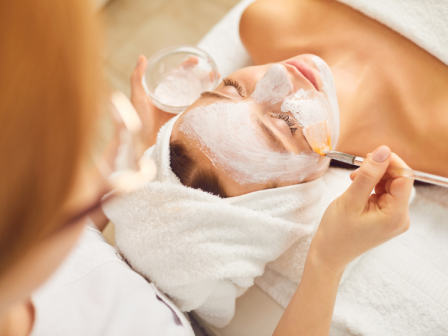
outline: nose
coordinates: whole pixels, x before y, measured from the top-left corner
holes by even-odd
[[[256,102],[260,104],[267,103],[273,105],[282,101],[289,95],[294,92],[294,86],[289,78],[288,73],[284,65],[276,63],[276,64],[271,65],[265,74],[262,79],[257,82],[255,89],[252,95]]]

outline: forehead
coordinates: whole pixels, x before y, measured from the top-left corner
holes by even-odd
[[[210,105],[216,103],[216,101],[221,100],[219,98],[209,97],[202,97],[197,100],[186,110],[181,114],[174,124],[171,136],[170,142],[176,141],[181,141],[186,144],[193,144],[193,145],[197,143],[197,141],[188,138],[184,133],[179,130],[184,121],[187,116],[199,107],[205,107]],[[207,109],[201,109],[200,113],[206,113]],[[191,146],[195,148],[199,146],[197,146]],[[227,101],[231,103],[231,100]],[[199,149],[198,152],[202,152]]]
[[[251,66],[240,69],[227,76],[227,78],[232,78],[244,81],[242,82],[250,87],[255,87],[256,82],[261,79],[272,64],[268,64],[255,66]]]
[[[197,100],[186,110],[182,113],[176,121],[173,127],[170,139],[170,143],[175,141],[179,141],[186,145],[189,149],[190,153],[195,159],[196,161],[201,162],[201,165],[207,165],[212,166],[211,162],[207,158],[205,154],[200,150],[199,142],[197,140],[187,137],[185,133],[180,131],[181,126],[185,120],[186,116],[198,107],[203,106],[207,106],[214,103],[216,99],[211,97],[209,98],[202,97]]]
[[[255,87],[256,83],[261,79],[272,64],[265,64],[267,65],[251,66],[247,67],[237,70],[225,78],[238,79],[236,80],[240,81],[242,85],[243,83],[249,97]],[[216,97],[201,96],[191,105],[185,110],[176,122],[175,128],[182,123],[182,119],[189,113],[196,108],[200,106],[204,107],[212,104],[220,100],[224,101],[225,103],[225,99],[221,99]],[[217,86],[216,91],[223,87],[224,84],[222,80],[221,83]]]
[[[261,79],[272,64],[265,64],[267,65],[251,66],[240,69],[234,72],[225,78],[231,78],[239,81],[245,88],[247,92],[247,96],[246,99],[250,99],[251,94],[255,88],[256,83]],[[232,99],[228,99],[206,96],[201,96],[179,116],[174,125],[171,137],[171,142],[178,140],[187,143],[191,143],[191,139],[188,139],[179,129],[185,119],[185,117],[198,107],[205,107],[217,102],[218,101],[222,101],[223,103],[232,102]],[[223,81],[222,80],[216,89],[217,91],[224,86]]]

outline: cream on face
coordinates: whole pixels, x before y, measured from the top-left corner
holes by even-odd
[[[322,120],[329,120],[333,131],[336,119],[339,128],[338,110],[334,111],[327,92],[307,91],[301,89],[294,93],[292,84],[283,66],[275,63],[268,70],[262,79],[258,81],[252,97],[255,102],[249,101],[234,103],[219,102],[203,107],[197,107],[186,115],[179,130],[189,138],[197,141],[200,149],[211,161],[216,167],[224,172],[239,184],[263,184],[274,181],[281,182],[300,182],[312,174],[326,167],[328,160],[320,160],[321,156],[309,150],[298,154],[274,151],[262,133],[257,114],[262,113],[269,113],[269,106],[282,102],[280,111],[291,112],[300,125],[304,127]],[[328,74],[322,75],[322,69],[329,72],[328,66],[322,61],[326,68],[318,65],[319,60],[316,56],[317,62],[313,59],[321,72],[321,76],[326,90],[331,91],[334,87],[330,71],[330,83],[324,78]],[[267,107],[261,113],[256,104],[262,104]],[[333,138],[337,141],[338,129]]]
[[[281,112],[291,112],[299,124],[305,129],[313,124],[328,120],[332,131],[332,146],[335,147],[339,134],[339,112],[336,93],[332,76],[331,71],[326,63],[320,58],[316,56],[312,56],[313,61],[319,70],[323,84],[322,92],[301,89],[294,93],[292,84],[289,79],[283,66],[279,64],[275,64],[270,67],[263,78],[257,82],[255,90],[252,96],[256,102],[260,104],[268,102],[272,105],[282,101]]]
[[[263,135],[256,122],[255,115],[250,111],[252,103],[246,102],[238,103],[216,103],[203,107],[198,107],[186,115],[180,129],[187,137],[198,141],[200,148],[216,167],[222,170],[240,184],[258,183],[263,184],[275,180],[282,182],[293,181],[301,181],[308,176],[310,171],[315,171],[319,161],[320,156],[314,153],[310,155],[292,155],[288,153],[282,153],[272,150]]]
[[[333,77],[330,69],[326,62],[320,58],[316,56],[312,56],[313,61],[319,70],[321,78],[323,85],[322,91],[326,94],[329,105],[327,110],[328,114],[328,120],[331,128],[332,140],[332,147],[335,148],[339,137],[340,127],[339,114],[339,110],[335,86]]]
[[[262,79],[257,82],[255,89],[252,95],[256,102],[260,104],[269,102],[272,105],[282,101],[289,95],[293,92],[293,86],[286,73],[284,67],[278,64],[273,64],[268,70]]]

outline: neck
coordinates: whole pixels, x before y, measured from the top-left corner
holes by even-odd
[[[34,307],[30,300],[26,300],[28,301],[21,303],[14,306],[8,311],[4,314],[0,316],[0,336],[28,336],[31,332],[34,320]]]

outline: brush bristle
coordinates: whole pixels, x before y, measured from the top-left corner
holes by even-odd
[[[331,134],[329,125],[328,120],[322,122],[314,124],[305,129],[303,132],[307,141],[313,150],[314,151],[319,154],[325,156],[323,150],[332,150],[331,141]]]

